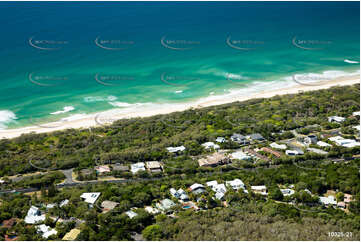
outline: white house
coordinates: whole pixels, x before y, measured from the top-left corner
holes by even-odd
[[[171,195],[174,197],[178,199],[182,202],[188,201],[189,199],[189,198],[186,192],[182,189],[181,188],[177,190],[173,188],[171,188],[170,191]]]
[[[336,202],[335,197],[330,195],[331,196],[325,197],[319,197],[321,203],[326,206],[330,205],[335,206],[333,205],[337,205],[337,200]]]
[[[192,185],[191,184],[190,189],[191,191],[196,194],[203,193],[205,190],[204,186],[201,184],[196,183]]]
[[[137,163],[131,164],[131,172],[134,174],[140,171],[145,171],[145,163],[143,162],[139,162]]]
[[[340,123],[345,121],[346,119],[346,118],[338,116],[331,116],[329,117],[328,118],[328,122],[335,122]]]
[[[237,178],[238,179],[235,179],[231,181],[226,181],[226,185],[228,185],[232,187],[232,189],[237,190],[241,189],[245,190],[245,185],[241,180]]]
[[[84,199],[84,202],[88,203],[92,205],[94,204],[99,197],[101,193],[100,192],[96,192],[94,193],[83,193],[80,197]]]
[[[308,151],[319,154],[323,155],[327,155],[329,153],[320,149],[314,148],[307,148]]]
[[[250,156],[246,154],[242,151],[237,151],[233,153],[231,153],[231,159],[246,160],[250,160],[252,159],[251,156]]]
[[[327,143],[322,141],[318,141],[316,144],[321,147],[330,147],[333,146]]]
[[[51,227],[44,224],[43,224],[36,226],[37,230],[37,232],[42,234],[42,237],[46,239],[51,236],[57,234],[57,231],[56,230],[51,228]]]
[[[286,150],[286,152],[285,153],[290,156],[300,155],[299,151],[295,150]]]
[[[294,190],[290,189],[280,189],[280,190],[284,196],[290,196],[294,194],[296,192]]]
[[[41,222],[45,220],[45,215],[42,215],[40,211],[37,207],[33,206],[31,206],[25,218],[25,223],[30,224],[35,224]]]
[[[350,148],[358,146],[360,146],[360,143],[355,140],[349,139],[344,139],[343,137],[339,136],[334,136],[336,137],[331,137],[328,139],[334,142],[339,146],[341,146],[345,147]]]
[[[215,149],[215,150],[220,148],[220,146],[212,142],[205,142],[207,143],[203,143],[202,146],[206,149]]]
[[[172,200],[168,199],[163,199],[165,200],[162,200],[158,203],[156,204],[157,208],[158,208],[163,211],[169,210],[170,209],[176,205]]]
[[[206,181],[206,185],[210,187],[212,187],[218,184],[219,183],[215,180],[207,182]]]
[[[160,212],[158,209],[150,206],[146,206],[145,208],[145,212],[146,211],[151,214],[156,214]]]
[[[283,150],[287,149],[287,146],[284,144],[280,144],[280,145],[274,142],[270,144],[270,147],[277,149],[279,149]]]
[[[222,200],[223,196],[224,198],[225,193],[221,192],[216,192],[215,197],[216,199],[221,200]]]
[[[183,146],[175,147],[169,147],[165,148],[169,151],[168,152],[172,153],[176,153],[184,151],[186,148],[182,145]]]
[[[65,206],[70,202],[68,201],[70,200],[66,199],[62,201],[61,201],[59,205],[59,207],[61,207]]]
[[[124,213],[131,219],[137,216],[138,214],[135,212],[131,210],[128,211]]]
[[[265,185],[260,185],[256,186],[251,186],[251,190],[256,193],[263,195],[267,195],[267,189]]]
[[[215,193],[216,192],[226,193],[227,190],[224,184],[222,183],[223,184],[218,184],[212,187],[212,189]]]
[[[217,139],[215,141],[219,143],[223,143],[227,141],[226,140],[224,137],[217,137]]]

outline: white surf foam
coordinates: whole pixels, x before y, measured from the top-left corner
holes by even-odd
[[[350,59],[345,59],[344,62],[352,64],[356,64],[360,62],[349,60]]]
[[[15,121],[17,119],[16,114],[9,110],[0,110],[0,130],[5,129],[7,128],[7,124],[8,124]]]
[[[50,113],[50,114],[55,115],[56,115],[69,112],[74,110],[76,109],[72,106],[65,106],[63,109],[63,110],[58,111]]]

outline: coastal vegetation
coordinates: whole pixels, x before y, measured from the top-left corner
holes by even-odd
[[[217,167],[199,167],[196,158],[214,152],[203,148],[202,143],[214,140],[220,136],[229,138],[233,133],[249,134],[258,132],[265,138],[265,142],[251,144],[252,148],[259,148],[280,140],[295,139],[295,133],[307,135],[311,133],[326,134],[340,130],[345,138],[358,139],[358,133],[351,127],[359,124],[359,117],[351,115],[360,109],[359,84],[291,95],[277,96],[267,99],[257,99],[151,117],[120,120],[111,125],[84,130],[73,129],[41,134],[27,134],[14,139],[0,140],[0,176],[5,182],[0,189],[36,188],[41,191],[29,194],[7,193],[0,196],[0,222],[14,218],[18,221],[12,228],[0,227],[0,240],[4,239],[6,235],[17,234],[20,240],[43,240],[34,227],[25,224],[23,220],[32,204],[47,212],[45,224],[59,231],[49,239],[59,240],[75,226],[81,230],[77,240],[134,240],[136,235],[148,240],[360,240],[360,216],[359,147],[349,148],[338,146],[325,147],[326,155],[307,153],[303,155],[277,157],[261,152],[270,162],[248,162],[244,161]],[[162,213],[152,214],[145,211],[144,206],[153,206],[163,199],[170,198],[177,202],[170,194],[170,188],[180,188],[186,190],[194,183],[204,184],[214,179],[220,183],[238,178],[244,182],[247,192],[228,190],[223,202],[213,199],[215,192],[207,187],[206,193],[200,196],[190,194],[190,200],[197,201],[201,211],[187,210],[178,205],[174,207],[172,215]],[[135,174],[127,172],[112,171],[111,175],[125,181],[121,183],[110,183],[100,181],[95,184],[82,183],[74,187],[61,187],[55,186],[65,180],[64,170],[72,169],[76,175],[82,170],[105,164],[117,164],[125,165],[154,160],[164,162],[164,172],[152,174],[146,171]],[[346,212],[337,208],[321,206],[318,202],[320,196],[337,190],[336,199],[341,202],[346,194],[351,194],[354,199],[350,202]],[[101,196],[91,208],[80,197],[83,192],[100,192]],[[99,204],[107,200],[119,203],[117,207],[105,213]],[[255,185],[265,185],[268,189],[268,197],[253,192],[250,187]],[[295,194],[285,197],[280,191],[279,186],[294,186]],[[185,152],[176,155],[168,152],[165,147],[186,146]],[[343,123],[329,123],[326,118],[335,115],[348,118]],[[238,149],[240,144],[232,142],[220,143],[221,149]],[[329,237],[332,231],[350,232],[352,237]],[[63,207],[44,208],[45,204],[58,204],[66,199],[70,202]],[[128,217],[125,212],[133,209],[138,215],[133,218]],[[94,180],[98,178],[98,174],[92,172],[89,179]]]

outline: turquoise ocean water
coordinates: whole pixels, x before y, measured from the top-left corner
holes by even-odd
[[[0,40],[0,129],[13,128],[57,120],[70,116],[87,114],[115,108],[135,108],[144,103],[176,103],[187,102],[212,95],[222,95],[236,89],[254,90],[264,83],[272,83],[281,85],[294,74],[317,73],[329,78],[359,71],[360,15],[358,2],[195,2],[133,2],[79,2],[73,3],[55,2],[0,2],[0,21],[2,25],[2,36]]]

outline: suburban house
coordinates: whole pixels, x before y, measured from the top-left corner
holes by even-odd
[[[101,204],[102,209],[103,207],[103,212],[107,212],[115,208],[115,207],[120,203],[111,201],[105,200],[107,201],[103,201]]]
[[[30,224],[35,224],[41,222],[45,220],[45,215],[42,215],[40,211],[37,207],[33,206],[31,206],[25,218],[25,223]]]
[[[254,141],[258,141],[260,142],[265,141],[264,137],[260,134],[258,133],[254,133],[246,137]]]
[[[254,149],[245,148],[245,150],[244,150],[246,154],[250,155],[256,159],[265,160],[265,161],[269,161],[269,158],[258,153],[259,149],[258,151],[258,148],[257,148],[253,150]]]
[[[117,163],[113,165],[112,166],[113,170],[116,171],[129,172],[129,170],[130,170],[128,166],[124,165],[119,164],[121,163]]]
[[[318,141],[316,144],[321,147],[330,147],[333,146],[327,143],[322,141]]]
[[[215,150],[220,148],[221,147],[213,142],[205,142],[207,143],[203,143],[202,146],[206,149],[215,149]]]
[[[169,210],[176,205],[172,200],[168,199],[163,199],[165,200],[161,200],[158,204],[157,202],[156,207],[162,211],[165,211]]]
[[[311,134],[304,138],[304,142],[306,145],[315,144],[317,143],[318,139],[316,135]]]
[[[56,235],[57,233],[57,231],[56,230],[51,228],[51,227],[44,224],[43,224],[36,226],[37,230],[37,232],[41,234],[43,238],[47,239],[49,237],[53,235]]]
[[[61,207],[65,206],[70,202],[68,201],[70,200],[66,199],[64,200],[59,203],[59,207]]]
[[[170,191],[171,195],[176,198],[180,200],[181,202],[185,202],[189,200],[189,198],[185,191],[182,189],[177,190],[173,188],[171,188]]]
[[[207,185],[207,186],[211,187],[211,188],[215,193],[215,199],[222,200],[227,190],[225,185],[222,183],[223,184],[218,184],[218,182],[214,180],[215,181],[210,181],[206,183]]]
[[[84,202],[88,203],[91,207],[92,207],[101,194],[100,192],[97,192],[93,193],[83,193],[80,197],[84,199]]]
[[[169,147],[165,148],[169,151],[168,152],[172,153],[176,153],[183,152],[186,148],[182,145],[183,146],[175,147]]]
[[[319,154],[323,155],[327,155],[329,153],[320,149],[314,148],[307,148],[307,152],[308,151]]]
[[[140,171],[145,171],[145,163],[141,162],[136,163],[132,164],[131,165],[131,172],[134,174]]]
[[[225,154],[218,152],[216,152],[212,154],[207,156],[204,158],[200,158],[198,161],[199,166],[214,166],[221,165],[229,163],[230,160],[229,159]]]
[[[80,233],[81,231],[79,229],[75,228],[71,230],[66,234],[65,235],[62,239],[62,240],[67,241],[75,241],[77,237]]]
[[[156,161],[147,161],[145,164],[146,167],[148,171],[153,172],[162,172],[163,168],[162,164],[160,162]]]
[[[262,146],[261,151],[269,153],[277,157],[277,158],[281,157],[281,153],[277,151],[275,151],[267,147],[263,147]]]
[[[145,209],[145,211],[151,214],[156,214],[160,212],[158,209],[151,206],[147,206],[143,209]]]
[[[360,111],[355,111],[357,112],[353,112],[352,115],[355,116],[360,116],[361,111],[360,113]]]
[[[100,175],[102,175],[106,173],[110,173],[111,171],[110,167],[107,165],[101,165],[103,166],[99,166],[95,167],[96,172]]]
[[[218,184],[219,183],[215,180],[207,182],[206,181],[206,185],[210,187],[212,187]]]
[[[285,153],[290,156],[302,155],[305,153],[301,150],[286,150],[286,152]]]
[[[124,213],[131,219],[137,216],[138,214],[135,212],[131,210],[128,211]]]
[[[330,195],[331,196],[325,197],[319,197],[320,201],[323,205],[328,206],[330,205],[333,206],[337,205],[337,200],[336,202],[335,197]]]
[[[223,143],[227,141],[226,140],[224,137],[217,137],[217,139],[215,141],[219,143]]]
[[[345,121],[346,119],[346,118],[338,116],[331,116],[329,117],[328,118],[328,122],[335,122],[340,123]]]
[[[251,190],[255,193],[263,195],[267,195],[267,189],[265,185],[260,185],[256,186],[251,186]]]
[[[355,146],[360,146],[360,143],[355,140],[351,139],[344,139],[344,138],[340,136],[336,136],[334,137],[330,137],[329,140],[334,142],[339,146],[347,147],[348,148],[357,147]]]
[[[245,190],[245,188],[246,190],[245,185],[240,179],[237,178],[231,181],[226,181],[226,185],[229,186],[233,187],[232,188],[232,189],[237,190],[241,189]]]
[[[199,194],[205,192],[205,187],[201,184],[196,183],[192,185],[191,185],[189,189],[192,193],[197,194]]]
[[[232,141],[237,143],[241,145],[246,145],[250,143],[245,136],[244,136],[240,134],[234,133],[231,137],[231,139]]]
[[[275,149],[279,149],[283,150],[287,149],[287,146],[284,144],[278,144],[274,142],[270,144],[270,148],[271,147]]]
[[[289,188],[285,189],[280,189],[280,190],[284,197],[285,196],[290,196],[294,194],[296,192],[292,189],[287,189]]]
[[[241,151],[237,151],[233,153],[231,153],[230,157],[232,158],[230,159],[245,160],[252,160],[252,157],[248,155],[242,151],[240,150]]]

